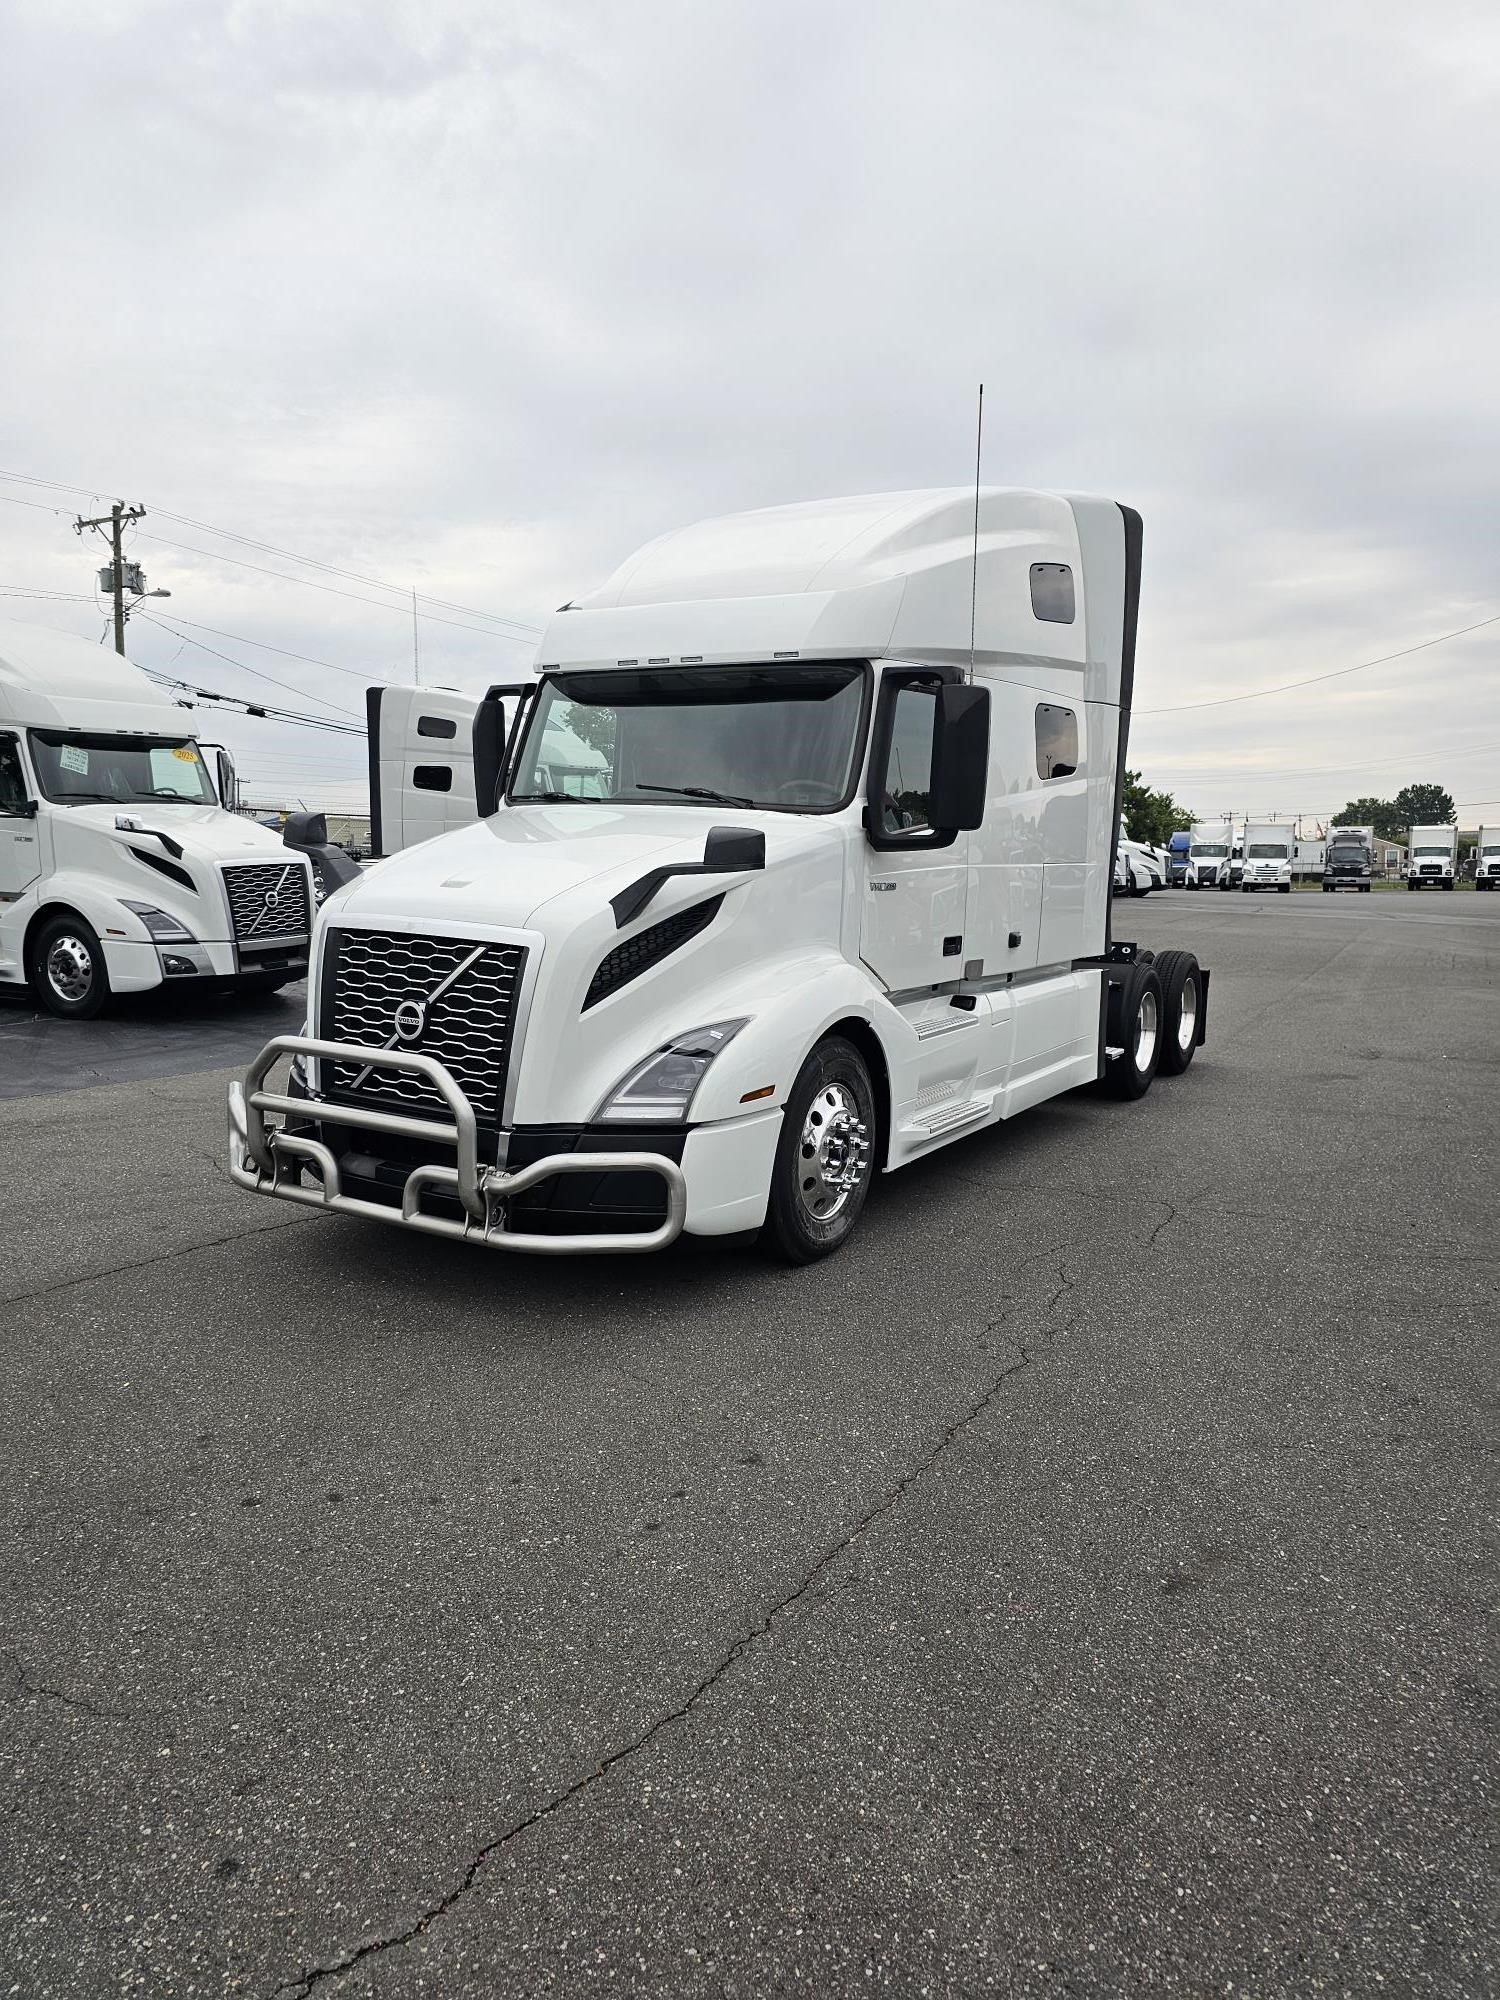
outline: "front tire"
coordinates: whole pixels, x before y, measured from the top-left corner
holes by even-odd
[[[1106,1044],[1120,1053],[1107,1058],[1102,1084],[1107,1094],[1126,1101],[1144,1096],[1156,1074],[1161,1055],[1164,1008],[1162,984],[1155,963],[1135,962],[1120,985],[1110,987],[1107,1005]]]
[[[793,1266],[812,1263],[839,1250],[853,1231],[873,1180],[877,1120],[874,1090],[864,1058],[852,1043],[834,1035],[820,1042],[808,1057],[786,1101],[761,1241],[768,1254]]]
[[[111,995],[101,943],[93,929],[80,918],[62,914],[48,920],[37,935],[32,951],[31,984],[39,1002],[47,1011],[60,1018],[87,1019],[97,1016]]]

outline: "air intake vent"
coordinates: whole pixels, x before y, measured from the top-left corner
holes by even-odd
[[[128,851],[139,861],[192,892],[197,893],[196,886],[190,873],[177,863],[157,854],[132,847]]]
[[[686,909],[644,930],[611,950],[598,966],[583,1003],[583,1012],[655,965],[708,926],[717,915],[723,900],[722,894]]]

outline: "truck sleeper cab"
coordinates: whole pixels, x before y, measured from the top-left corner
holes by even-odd
[[[91,1017],[115,994],[199,982],[267,992],[301,976],[306,967],[316,895],[310,856],[220,804],[233,782],[227,753],[218,752],[217,785],[182,709],[128,661],[74,636],[0,620],[0,983],[31,986],[39,1003],[57,1016]]]
[[[761,1232],[775,1253],[799,1263],[838,1249],[857,1220],[873,1177],[1066,1090],[1101,1080],[1123,1098],[1187,1067],[1205,1034],[1208,976],[1185,951],[1150,957],[1110,941],[1109,916],[1139,576],[1139,521],[1111,501],[990,489],[981,495],[976,574],[973,491],[864,496],[709,522],[656,542],[546,628],[519,732],[489,698],[473,730],[476,823],[392,854],[326,903],[314,938],[308,1033],[271,1042],[229,1095],[231,1175],[247,1190],[490,1245],[549,1254],[658,1248],[678,1236]],[[284,1058],[294,1063],[287,1089],[267,1084]]]

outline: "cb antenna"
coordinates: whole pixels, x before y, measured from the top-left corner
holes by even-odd
[[[977,569],[979,545],[980,483],[982,453],[984,388],[981,381],[978,388],[973,527],[973,549],[971,570],[970,671],[971,682],[974,676],[977,609]]]

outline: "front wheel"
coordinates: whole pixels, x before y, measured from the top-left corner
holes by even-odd
[[[32,954],[31,980],[40,1004],[55,1016],[85,1020],[97,1016],[109,998],[110,988],[102,950],[97,934],[83,919],[62,913],[44,924],[35,941]]]
[[[854,1229],[873,1178],[877,1123],[874,1092],[866,1062],[856,1047],[841,1037],[831,1036],[817,1044],[800,1072],[785,1105],[762,1240],[769,1254],[794,1266],[814,1262],[840,1249]]]

